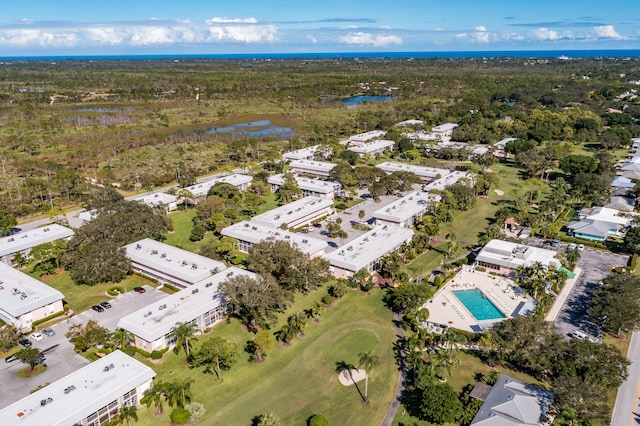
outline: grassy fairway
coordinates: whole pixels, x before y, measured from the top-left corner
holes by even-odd
[[[272,412],[286,424],[305,424],[307,418],[316,413],[324,413],[333,424],[364,425],[380,424],[393,397],[398,373],[392,350],[395,339],[391,313],[382,305],[382,290],[375,290],[369,295],[359,292],[350,292],[326,311],[318,324],[309,323],[304,337],[295,338],[291,346],[285,348],[276,341],[273,351],[263,363],[249,363],[247,353],[241,352],[239,362],[223,375],[223,381],[219,384],[213,376],[202,373],[202,368],[190,369],[183,364],[184,354],[177,356],[170,352],[164,356],[162,365],[149,364],[158,374],[157,379],[170,381],[176,378],[191,377],[196,381],[194,387],[195,400],[204,404],[207,410],[203,424],[249,425],[253,416]],[[335,368],[338,361],[357,364],[360,353],[370,350],[380,358],[380,366],[371,371],[369,386],[370,405],[364,407],[354,385],[346,387],[339,384]],[[236,320],[214,327],[212,334],[221,336],[236,343],[241,348],[253,335],[242,331]],[[159,419],[143,406],[140,411],[140,425],[167,424],[169,409]],[[308,296],[297,296],[304,301],[301,306],[309,306],[323,294],[325,290],[319,290]],[[360,382],[359,387],[364,393],[364,382]],[[201,336],[199,343],[209,337]]]

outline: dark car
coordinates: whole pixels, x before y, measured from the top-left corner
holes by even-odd
[[[551,247],[559,247],[560,245],[560,240],[558,239],[553,239],[551,243]]]
[[[142,287],[135,287],[133,290],[136,292],[141,294],[146,292],[146,290]]]
[[[12,362],[18,359],[15,355],[9,355],[9,356],[5,358],[5,362],[8,363]]]
[[[20,339],[18,342],[21,346],[25,347],[29,347],[33,344],[32,343],[29,339]]]
[[[105,310],[102,306],[98,305],[95,305],[91,307],[91,309],[97,312],[103,312]]]
[[[109,309],[113,306],[108,302],[101,302],[100,305],[101,306],[106,309]]]

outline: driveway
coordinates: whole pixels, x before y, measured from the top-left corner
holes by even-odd
[[[556,327],[561,334],[567,335],[572,332],[579,330],[596,339],[600,338],[600,330],[589,320],[587,313],[592,292],[598,287],[601,280],[610,274],[608,270],[608,266],[623,266],[627,264],[629,256],[589,249],[586,249],[581,255],[578,265],[582,272],[557,315],[555,322]]]
[[[16,372],[26,366],[19,361],[8,363],[0,360],[0,409],[27,396],[32,390],[44,384],[55,382],[90,363],[87,359],[74,352],[73,345],[65,336],[70,326],[77,324],[83,324],[92,319],[98,320],[100,325],[114,331],[117,327],[117,323],[120,318],[158,301],[164,298],[167,294],[150,286],[144,286],[146,292],[142,294],[134,292],[129,292],[110,300],[105,295],[105,301],[109,301],[113,308],[100,312],[89,310],[49,327],[55,331],[55,336],[46,336],[40,342],[33,342],[33,346],[45,352],[47,370],[36,377],[30,378],[19,378],[15,376]]]

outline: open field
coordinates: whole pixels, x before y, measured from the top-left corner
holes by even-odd
[[[184,352],[177,356],[170,352],[165,355],[161,364],[148,364],[158,373],[157,380],[191,377],[196,381],[193,387],[195,400],[204,404],[208,412],[201,424],[249,425],[253,416],[271,412],[280,417],[284,424],[304,424],[307,418],[316,413],[324,413],[333,424],[366,425],[379,424],[383,417],[393,396],[398,373],[392,350],[395,339],[391,313],[382,305],[382,290],[373,290],[370,295],[356,291],[349,292],[343,299],[336,301],[322,316],[319,324],[309,323],[304,337],[295,338],[291,346],[285,347],[275,341],[274,349],[263,363],[248,362],[248,354],[242,352],[236,365],[223,374],[223,381],[218,383],[214,376],[202,373],[200,368],[192,370],[183,364]],[[370,405],[362,406],[356,387],[339,385],[335,362],[342,361],[357,364],[358,354],[370,350],[380,358],[380,366],[371,371],[369,387]],[[213,327],[213,333],[236,343],[240,350],[253,335],[243,331],[236,320]],[[167,424],[170,409],[159,417],[152,415],[153,408],[142,407],[139,412],[139,425]],[[326,289],[320,289],[307,296],[297,296],[296,304],[307,307],[326,293]],[[364,383],[360,382],[360,389],[364,393]],[[200,336],[200,343],[208,337]]]

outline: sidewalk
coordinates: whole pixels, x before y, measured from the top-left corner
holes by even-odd
[[[565,285],[560,294],[555,301],[551,308],[548,312],[545,318],[546,321],[551,322],[555,321],[557,316],[565,302],[573,287],[579,278],[582,271],[580,268],[576,267],[574,270],[575,276],[573,279],[568,279]]]

